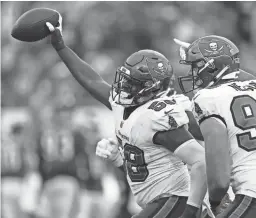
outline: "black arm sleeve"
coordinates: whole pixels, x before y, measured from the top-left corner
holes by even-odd
[[[154,137],[153,138],[153,143],[161,145],[165,147],[169,150],[173,152],[181,145],[185,142],[191,139],[193,139],[193,136],[188,132],[184,126],[181,127],[173,130],[159,132],[155,133]]]
[[[111,87],[96,71],[94,71],[92,67],[77,56],[71,49],[66,46],[62,49],[58,51],[57,51],[60,57],[74,77],[93,97],[102,103],[110,109],[111,109],[111,106],[108,100]]]
[[[118,167],[120,171],[121,170],[124,174],[125,173],[124,166],[122,165]]]
[[[191,111],[186,111],[186,113],[189,119],[189,123],[188,125],[189,127],[189,131],[193,136],[196,140],[204,141],[204,139],[199,126],[194,117]]]

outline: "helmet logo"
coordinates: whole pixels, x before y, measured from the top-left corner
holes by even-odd
[[[151,71],[151,76],[154,78],[156,78],[160,76],[161,77],[165,77],[165,72],[167,71],[167,67],[165,66],[163,62],[151,62],[147,59],[146,58],[147,65],[149,69],[154,70],[152,71],[156,73],[157,74],[152,74],[152,73]]]
[[[165,76],[165,71],[166,73],[167,69],[164,65],[164,63],[160,62],[158,63],[157,64],[157,68],[153,68],[153,69],[156,73],[162,75],[160,76]]]
[[[208,55],[217,55],[222,52],[224,46],[221,46],[219,49],[218,46],[217,42],[211,42],[210,41],[209,46],[211,50],[205,49],[204,50],[209,53],[211,53]]]
[[[162,72],[164,70],[164,66],[163,63],[158,63],[158,67]]]
[[[218,47],[216,42],[211,42],[209,45],[212,50],[215,51],[217,50],[217,46]]]

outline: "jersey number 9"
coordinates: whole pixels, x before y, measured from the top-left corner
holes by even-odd
[[[236,135],[239,147],[249,152],[252,151],[256,150],[256,136],[253,137],[251,131],[254,127],[255,133],[256,131],[256,100],[250,96],[248,95],[244,95],[240,96],[237,96],[233,98],[230,108],[232,116],[235,126],[244,131],[246,132],[242,133]]]

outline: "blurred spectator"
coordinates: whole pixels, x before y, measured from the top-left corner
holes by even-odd
[[[40,106],[52,100],[64,83],[72,90],[77,99],[76,105],[97,105],[96,101],[89,96],[70,75],[67,69],[52,49],[46,39],[36,43],[28,43],[20,42],[12,38],[10,34],[12,26],[18,17],[27,10],[38,7],[49,7],[57,10],[63,15],[64,29],[64,36],[68,45],[72,47],[76,53],[90,64],[108,81],[112,81],[116,67],[123,63],[124,58],[139,49],[149,48],[158,50],[170,58],[177,74],[182,74],[186,72],[185,66],[179,66],[178,47],[171,41],[174,37],[183,40],[192,41],[196,38],[208,34],[215,34],[222,35],[234,41],[241,49],[242,68],[253,71],[253,65],[256,58],[255,52],[256,46],[255,36],[256,2],[250,2],[145,2],[27,2],[2,2],[2,70],[2,105],[9,106],[21,106],[25,105]],[[47,86],[43,85],[47,80]]]
[[[35,211],[35,204],[34,193],[36,193],[38,189],[38,177],[36,172],[37,164],[35,149],[35,145],[33,142],[33,137],[34,133],[32,129],[32,118],[29,112],[26,108],[5,108],[2,112],[2,134],[1,143],[2,141],[1,150],[1,193],[2,199],[1,203],[2,209],[2,217],[8,218],[17,217],[28,218]]]

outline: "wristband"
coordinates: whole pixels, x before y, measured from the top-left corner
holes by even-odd
[[[66,47],[64,41],[62,40],[58,42],[53,45],[56,51],[59,51],[65,48]]]
[[[63,49],[64,47],[65,49],[65,44],[63,39],[61,31],[59,29],[55,29],[54,33],[51,34],[53,34],[52,37],[52,44],[56,51],[59,51]]]
[[[196,218],[197,216],[197,214],[199,210],[200,209],[194,206],[190,205],[187,204],[184,211],[182,215],[182,217],[187,218]]]

